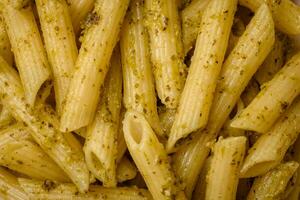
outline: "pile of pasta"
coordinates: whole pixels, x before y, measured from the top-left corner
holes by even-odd
[[[246,199],[251,200],[298,200],[300,191],[300,140],[296,138],[300,132],[300,53],[295,38],[300,36],[300,6],[289,0],[77,0],[0,0],[0,198],[16,200],[42,199],[69,200],[73,199],[168,200],[220,200]]]

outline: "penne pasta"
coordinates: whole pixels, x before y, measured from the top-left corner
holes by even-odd
[[[223,66],[213,102],[207,126],[205,129],[198,132],[191,139],[187,141],[183,148],[179,148],[178,152],[175,153],[174,158],[174,168],[177,175],[186,185],[185,191],[187,195],[191,194],[195,185],[198,176],[205,160],[209,152],[209,148],[207,144],[215,139],[218,133],[225,122],[234,106],[238,100],[240,95],[261,63],[268,54],[272,47],[274,40],[274,29],[271,14],[267,6],[263,5],[257,12],[229,56]],[[258,46],[258,40],[261,44]]]
[[[83,194],[79,194],[79,192],[75,185],[66,183],[59,183],[46,180],[47,181],[37,181],[23,178],[19,178],[18,181],[20,185],[30,198],[30,199],[59,200],[73,199],[76,200],[83,200],[90,199],[88,200],[106,199],[111,200],[115,199],[130,200],[152,200],[151,196],[147,190],[132,188],[121,187],[115,188],[105,188],[101,186],[91,186],[89,192]]]
[[[46,0],[37,0],[36,3],[44,39],[48,57],[53,72],[54,84],[56,103],[56,109],[59,115],[62,109],[63,103],[67,95],[68,90],[78,52],[77,53],[77,48],[71,20],[67,4],[65,0],[60,1]]]
[[[273,0],[268,1],[262,0],[239,0],[239,4],[248,8],[252,10],[253,11],[257,10],[263,3],[267,2],[272,11],[272,13],[274,20],[276,28],[277,28],[281,31],[289,35],[293,35],[300,34],[300,20],[299,16],[300,12],[300,7],[298,6],[290,0],[279,0],[281,1]]]
[[[186,72],[186,67],[183,61],[184,57],[182,40],[181,39],[181,28],[177,6],[175,0],[145,0],[145,14],[146,18],[145,23],[148,29],[150,40],[151,58],[153,66],[153,70],[156,86],[156,90],[161,101],[167,108],[176,108],[179,102],[180,95],[184,84]]]
[[[236,118],[231,124],[232,127],[243,129],[255,131],[259,133],[265,133],[271,128],[274,123],[278,118],[289,106],[293,100],[299,93],[300,89],[299,85],[300,67],[300,52],[290,59],[280,71],[275,75],[273,79],[266,84],[264,86],[260,92],[255,98]]]
[[[167,145],[167,151],[169,152],[173,150],[175,145],[178,140],[187,136],[192,132],[202,128],[206,125],[218,77],[224,57],[232,23],[237,4],[237,1],[227,0],[220,2],[217,0],[211,0],[203,14],[200,31],[188,75],[180,100],[180,101]]]
[[[300,170],[298,167],[296,174],[297,172],[296,181],[294,183],[294,187],[291,192],[288,196],[287,199],[290,200],[297,200],[299,199],[300,189],[300,176],[298,175],[300,171]],[[293,160],[299,163],[300,161],[300,139],[298,138],[295,143],[292,152],[292,156]]]
[[[118,135],[118,127],[122,96],[122,77],[120,56],[118,47],[116,47],[111,59],[111,65],[104,84],[104,89],[96,114],[94,121],[87,127],[86,139],[84,147],[85,158],[88,167],[95,177],[103,182],[103,185],[109,187],[115,187],[117,183],[116,176],[117,145]]]
[[[12,65],[13,63],[13,55],[11,50],[11,46],[7,33],[5,29],[5,23],[3,18],[1,15],[0,20],[0,56],[1,56],[5,59],[8,64]]]
[[[261,86],[262,85],[272,79],[277,72],[281,69],[285,61],[284,54],[285,49],[284,48],[284,41],[285,43],[283,36],[276,34],[276,37],[274,45],[272,50],[261,66],[259,68],[254,77],[258,82]]]
[[[143,24],[145,20],[143,18],[144,14],[143,9],[143,1],[135,0],[131,2],[127,15],[123,24],[121,35],[120,43],[122,58],[122,65],[124,85],[124,104],[127,110],[133,109],[141,113],[143,113],[157,134],[162,135],[162,132],[157,112],[155,87],[154,83],[150,58],[149,39],[146,29]]]
[[[241,170],[241,177],[253,177],[265,174],[265,173],[273,168],[281,162],[289,147],[294,143],[298,136],[300,129],[300,99],[297,99],[292,105],[285,113],[274,125],[268,132],[260,137],[250,149]]]
[[[69,182],[70,179],[67,176],[56,164],[53,160],[49,158],[47,154],[36,144],[32,140],[30,136],[30,130],[24,126],[20,124],[16,124],[5,128],[0,131],[0,165],[4,166],[10,169],[26,175],[33,178],[41,180],[45,180],[46,179],[64,182]]]
[[[31,6],[27,5],[23,8],[17,8],[10,2],[5,2],[2,11],[3,15],[6,25],[6,29],[14,54],[17,67],[21,78],[22,84],[24,88],[26,101],[33,107],[38,91],[44,82],[49,78],[50,74],[49,65],[46,54],[33,13]]]
[[[7,200],[29,200],[29,198],[27,195],[19,185],[17,178],[12,174],[2,167],[0,167],[0,198]]]
[[[123,128],[128,149],[134,161],[142,175],[154,199],[174,199],[175,195],[179,200],[180,191],[176,183],[175,177],[172,171],[167,154],[163,146],[159,141],[144,116],[137,112],[133,111],[127,111],[125,118],[123,122]]]
[[[88,172],[81,149],[76,150],[71,146],[62,133],[53,127],[53,122],[48,122],[50,113],[37,117],[25,101],[24,92],[17,74],[5,61],[1,56],[0,59],[0,80],[1,96],[3,104],[6,104],[14,117],[20,121],[23,121],[31,130],[31,134],[34,139],[41,147],[63,170],[76,185],[81,192],[87,191],[89,184],[89,176]]]
[[[209,2],[209,0],[193,0],[191,4],[189,4],[186,8],[181,11],[182,34],[182,36],[184,51],[185,55],[190,51],[195,44],[200,30],[202,14],[203,14],[204,10]]]
[[[95,9],[93,11],[93,17],[85,31],[84,37],[82,43],[71,82],[61,117],[60,126],[60,130],[64,132],[72,131],[88,125],[93,119],[96,109],[101,86],[104,82],[105,77],[108,70],[108,64],[114,47],[117,42],[117,40],[122,21],[129,3],[129,0],[120,0],[106,1],[98,0],[95,5]]]
[[[249,193],[247,197],[247,200],[257,200],[262,199],[266,200],[277,199],[281,199],[281,195],[283,194],[288,183],[297,169],[299,165],[297,162],[291,161],[279,165],[275,168],[263,175],[263,176],[256,178]]]
[[[212,157],[208,157],[205,162],[198,179],[195,189],[193,193],[192,200],[205,200],[205,195],[207,184],[207,177],[211,164]]]
[[[245,154],[247,137],[230,137],[226,139],[219,139],[217,143],[213,146],[213,155],[210,168],[208,172],[207,179],[207,184],[205,198],[207,200],[213,200],[217,199],[228,200],[235,199],[238,183],[239,178],[238,173],[240,169]]]
[[[80,31],[82,25],[90,12],[93,8],[96,0],[68,0],[67,2],[69,6],[70,13],[75,34],[78,35]]]
[[[128,180],[131,180],[135,178],[137,174],[137,170],[135,166],[124,156],[118,164],[116,174],[117,181],[120,183],[124,182]]]

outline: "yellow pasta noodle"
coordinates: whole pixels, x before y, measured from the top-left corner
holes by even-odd
[[[300,88],[300,64],[300,52],[290,59],[280,71],[275,75],[273,79],[266,83],[260,92],[255,98],[237,117],[231,124],[231,126],[242,129],[250,130],[255,131],[261,133],[266,133],[271,127],[278,118],[289,106],[295,97],[299,94]]]
[[[261,136],[250,149],[241,170],[241,177],[252,177],[264,174],[268,171],[273,168],[281,162],[286,152],[290,146],[294,143],[298,136],[300,129],[300,101],[298,98],[292,105],[267,133]]]
[[[150,38],[151,58],[153,65],[153,70],[156,86],[156,90],[161,101],[164,104],[169,108],[176,108],[179,102],[180,95],[184,84],[186,67],[183,62],[184,55],[183,54],[183,47],[181,37],[181,29],[177,5],[175,0],[145,0],[146,18],[146,23]]]
[[[266,200],[281,199],[289,180],[290,180],[293,175],[297,169],[299,165],[297,162],[291,161],[289,162],[283,163],[277,166],[277,167],[263,175],[263,176],[256,178],[249,193],[247,197],[247,200],[258,200],[262,199]]]
[[[86,162],[89,169],[95,176],[95,177],[103,182],[104,186],[112,187],[117,185],[116,174],[117,146],[118,134],[118,127],[122,96],[122,78],[120,54],[118,47],[116,47],[111,59],[111,65],[104,84],[104,89],[96,114],[94,121],[87,127],[86,139],[84,149]]]
[[[161,128],[157,112],[156,101],[156,96],[153,76],[152,71],[152,67],[150,59],[149,39],[144,23],[143,1],[137,0],[132,1],[124,23],[122,28],[120,44],[122,56],[122,62],[124,86],[124,102],[126,109],[134,109],[144,114],[154,130],[160,135],[162,134]]]
[[[77,48],[73,31],[72,24],[67,4],[64,0],[60,1],[46,0],[37,0],[36,4],[43,33],[43,37],[45,42],[45,45],[50,63],[52,68],[53,73],[55,94],[56,102],[56,108],[58,113],[61,113],[63,103],[67,95],[69,85],[74,68],[75,62],[77,58]]]
[[[35,99],[39,89],[45,81],[49,78],[50,74],[49,65],[46,54],[32,10],[31,6],[27,5],[23,8],[17,8],[9,1],[5,2],[2,10],[3,16],[5,20],[7,33],[13,50],[17,67],[20,74],[21,79],[24,89],[27,102],[32,106],[34,105]]]
[[[117,41],[120,28],[130,0],[121,0],[105,1],[99,0],[95,2],[95,7],[93,11],[93,17],[85,31],[83,40],[75,66],[75,70],[72,78],[64,107],[62,112],[60,130],[64,132],[72,131],[88,125],[92,120],[94,116],[99,98],[100,90],[101,86],[104,82],[105,76],[108,70],[108,64],[115,45]]]
[[[180,195],[180,191],[176,183],[175,177],[171,169],[167,154],[163,146],[159,141],[144,116],[137,112],[133,111],[127,111],[125,118],[123,122],[123,126],[125,137],[126,142],[130,153],[134,161],[142,175],[154,199],[174,199],[175,195]]]
[[[237,1],[232,1],[226,0],[221,2],[217,0],[211,0],[203,14],[200,31],[197,42],[191,65],[189,69],[189,73],[180,99],[180,103],[176,114],[175,119],[167,145],[167,151],[172,151],[175,145],[178,140],[187,136],[192,132],[202,128],[206,125],[213,97],[213,95],[217,82],[217,78],[219,74],[224,57],[227,44],[229,37],[230,31],[233,21],[234,14],[236,10]]]
[[[25,101],[24,92],[17,74],[5,61],[1,56],[0,58],[0,83],[2,102],[7,105],[10,111],[15,118],[25,123],[31,130],[31,134],[34,139],[42,148],[64,171],[69,177],[78,187],[81,192],[87,191],[89,184],[89,176],[88,172],[81,149],[75,150],[68,142],[63,134],[53,127],[52,123],[48,121],[48,115],[41,116],[37,117],[32,111],[29,105]]]

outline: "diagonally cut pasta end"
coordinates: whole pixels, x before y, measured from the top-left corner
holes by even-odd
[[[275,161],[266,161],[257,163],[249,161],[246,160],[242,167],[240,171],[240,178],[247,178],[259,176],[264,174],[274,167],[279,163]]]

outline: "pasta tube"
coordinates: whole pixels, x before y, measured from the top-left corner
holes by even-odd
[[[277,167],[263,175],[263,176],[256,178],[249,193],[247,197],[247,200],[259,200],[261,199],[266,200],[281,199],[281,195],[283,194],[288,183],[297,169],[299,165],[297,162],[291,161],[290,162],[284,163],[277,166]]]
[[[287,199],[292,200],[297,200],[299,199],[300,189],[300,176],[298,174],[300,173],[300,169],[298,167],[296,174],[297,172],[296,180],[294,186],[294,187],[291,192],[288,196]],[[300,161],[300,139],[298,138],[294,145],[293,150],[293,160],[299,163]]]
[[[208,157],[206,160],[202,170],[201,171],[201,172],[198,179],[197,184],[193,193],[192,200],[205,200],[205,195],[207,184],[207,177],[209,169],[210,169],[212,157]]]
[[[169,135],[170,133],[171,128],[174,122],[176,111],[176,109],[165,109],[165,110],[159,113],[159,117],[162,128],[163,131],[165,135]]]
[[[0,131],[0,165],[4,166],[27,176],[41,180],[47,179],[65,182],[69,182],[69,179],[63,171],[56,164],[53,160],[49,158],[39,146],[33,142],[30,136],[30,132],[27,128],[20,124],[15,124],[17,125],[10,126]]]
[[[0,54],[6,61],[9,65],[12,65],[13,63],[13,55],[11,50],[11,46],[7,33],[5,29],[5,23],[3,18],[1,15],[0,20]]]
[[[274,45],[272,50],[267,57],[263,63],[259,68],[254,77],[257,80],[260,85],[262,85],[272,79],[275,74],[281,69],[284,63],[284,42],[282,38],[283,36],[278,35],[280,34],[276,34],[276,37]]]
[[[231,124],[232,127],[243,129],[255,131],[259,133],[265,133],[271,128],[274,123],[278,118],[289,106],[294,99],[300,92],[300,52],[290,59],[280,71],[276,74],[272,80],[265,84],[261,91],[255,98],[237,117]]]
[[[144,114],[154,130],[161,136],[162,132],[157,112],[156,100],[156,96],[151,64],[150,57],[149,41],[147,31],[143,24],[144,23],[143,14],[143,1],[135,0],[136,1],[131,1],[130,8],[125,19],[122,29],[120,44],[122,56],[122,64],[124,84],[124,102],[126,109],[134,109],[139,112]]]
[[[202,14],[203,14],[204,10],[209,2],[209,0],[193,0],[191,4],[181,11],[182,29],[182,37],[185,55],[190,51],[195,44],[200,30]]]
[[[118,127],[122,96],[122,80],[121,63],[118,46],[114,52],[111,61],[111,65],[105,81],[103,94],[100,101],[95,118],[91,125],[88,126],[84,148],[85,158],[89,169],[97,179],[101,180],[105,186],[112,187],[117,185],[116,175],[117,143],[118,135]]]
[[[211,104],[218,77],[224,57],[232,23],[237,4],[237,1],[232,1],[226,0],[221,2],[217,0],[211,0],[203,14],[201,26],[194,54],[185,86],[181,98],[173,126],[172,125],[170,136],[167,145],[167,151],[171,152],[178,140],[187,136],[192,132],[202,128],[206,125]]]
[[[119,163],[117,167],[116,176],[118,182],[120,183],[125,181],[130,180],[135,178],[137,174],[137,170],[135,166],[125,157],[123,157]]]
[[[151,196],[147,190],[132,188],[121,187],[113,188],[105,188],[101,186],[91,186],[89,191],[84,194],[78,194],[78,190],[75,185],[66,183],[59,183],[46,180],[47,181],[38,181],[27,179],[19,178],[18,180],[20,185],[28,195],[32,199],[43,199],[48,200],[52,199],[59,200],[73,199],[78,200],[84,200],[88,199],[90,200],[109,199],[114,200],[112,199],[133,200],[152,200]]]
[[[300,7],[298,6],[290,0],[267,0],[269,1],[261,0],[238,0],[241,5],[246,7],[254,11],[259,8],[261,4],[267,2],[272,11],[272,13],[276,27],[277,28],[281,31],[289,35],[295,35],[300,34]]]
[[[54,86],[56,102],[56,108],[58,113],[61,113],[63,103],[67,95],[69,85],[74,68],[74,65],[77,58],[77,48],[74,34],[67,4],[64,0],[60,1],[46,0],[37,0],[36,4],[43,33],[43,37],[45,42],[45,45],[50,63],[52,68],[54,81]]]
[[[37,117],[32,111],[30,107],[24,100],[24,92],[17,74],[5,61],[1,56],[0,59],[0,80],[1,96],[3,104],[7,105],[13,116],[20,121],[23,121],[31,130],[31,134],[34,139],[41,147],[63,170],[77,186],[81,192],[87,191],[89,184],[89,174],[84,159],[83,153],[79,150],[75,150],[69,143],[61,132],[54,128],[52,123],[48,121],[48,117],[44,115]]]
[[[24,88],[26,101],[32,106],[34,105],[35,99],[39,89],[45,81],[49,78],[50,74],[49,65],[46,54],[39,32],[32,10],[31,6],[29,5],[24,8],[15,8],[11,2],[5,2],[2,10],[3,16],[5,20],[7,31],[8,36],[14,53],[16,64],[21,78],[22,84]]]
[[[125,109],[121,109],[121,112],[119,125],[118,129],[117,144],[117,163],[119,163],[123,157],[127,149],[127,147],[124,136],[123,127],[122,121],[123,121],[125,113]]]
[[[207,183],[205,199],[208,200],[214,200],[218,199],[227,200],[235,199],[239,179],[238,174],[245,154],[247,137],[230,137],[226,139],[221,139],[214,145],[213,150],[213,155],[210,168],[207,177]]]
[[[263,5],[257,12],[250,23],[248,25],[244,33],[240,38],[237,44],[225,62],[220,77],[222,77],[219,81],[216,91],[211,111],[206,129],[198,131],[191,139],[187,141],[183,148],[179,148],[178,152],[175,153],[174,158],[174,166],[175,172],[186,185],[185,191],[188,196],[193,191],[198,175],[209,152],[209,148],[207,144],[215,139],[218,133],[238,100],[240,95],[255,72],[264,59],[268,54],[268,49],[271,50],[274,39],[274,28],[271,14],[267,6]],[[258,46],[258,41],[260,41],[260,45]],[[256,56],[260,54],[262,56]]]
[[[294,143],[297,138],[300,131],[300,99],[298,99],[275,124],[267,133],[261,136],[251,148],[246,158],[241,171],[241,177],[252,177],[262,175],[268,171],[273,168],[281,162],[289,147]]]
[[[93,119],[96,109],[101,86],[104,82],[105,77],[108,70],[108,64],[115,45],[117,41],[120,28],[120,24],[121,24],[129,3],[129,0],[118,0],[106,1],[98,0],[95,5],[93,20],[90,21],[90,27],[86,28],[79,54],[75,66],[75,70],[70,85],[64,108],[62,113],[60,130],[64,132],[72,131],[88,125]]]
[[[146,19],[145,23],[147,26],[150,38],[151,59],[153,64],[153,70],[156,86],[156,90],[161,101],[165,105],[169,108],[176,108],[179,102],[180,95],[184,84],[186,67],[183,62],[184,57],[182,40],[181,39],[181,29],[177,5],[175,0],[146,0],[145,3],[146,14]]]
[[[159,141],[146,120],[144,116],[137,112],[133,111],[127,111],[125,118],[123,122],[123,128],[127,145],[130,153],[134,161],[142,175],[154,199],[171,199],[175,197],[179,193],[179,189],[176,185],[176,181],[169,162],[167,154],[163,146]]]
[[[19,185],[17,178],[6,170],[4,168],[0,167],[0,197],[7,200],[29,200],[29,198],[27,195]]]
[[[84,21],[88,15],[89,12],[92,11],[92,10],[94,6],[95,0],[68,0],[71,17],[74,30],[74,32],[77,36],[78,35],[80,31],[81,25]],[[92,14],[91,15],[92,17]]]

